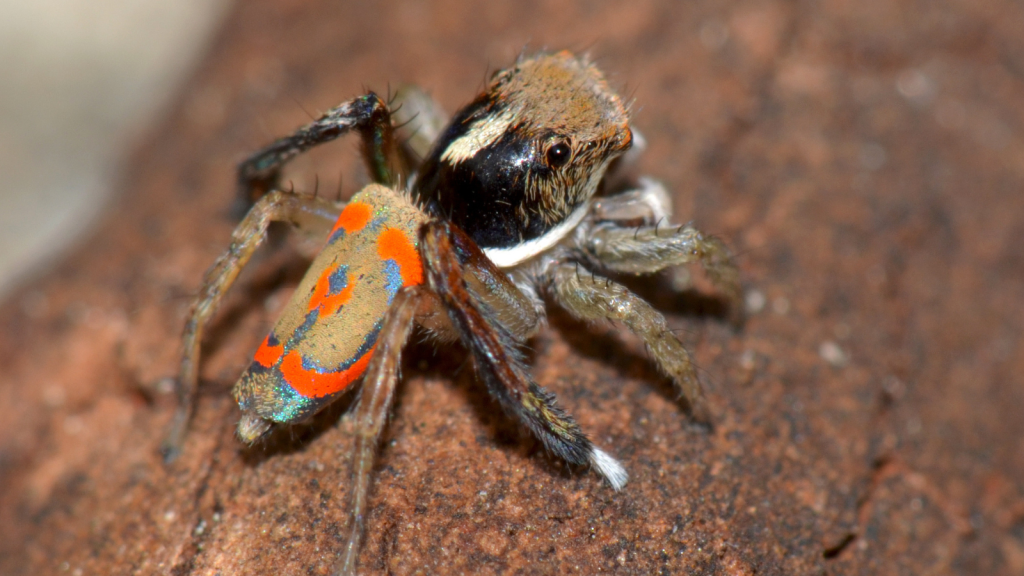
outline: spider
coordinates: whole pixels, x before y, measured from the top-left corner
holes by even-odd
[[[512,67],[495,73],[484,91],[446,123],[438,108],[424,93],[409,89],[399,96],[405,107],[392,109],[372,91],[341,104],[308,125],[258,151],[239,166],[239,188],[246,199],[256,201],[233,233],[231,245],[207,273],[184,333],[184,351],[177,386],[180,404],[163,450],[169,461],[179,452],[195,404],[201,336],[222,299],[264,238],[270,222],[283,221],[326,241],[277,322],[232,390],[242,412],[236,435],[250,445],[275,427],[309,418],[363,379],[354,419],[357,434],[348,536],[338,573],[354,572],[376,447],[393,401],[403,346],[417,324],[439,341],[460,341],[470,353],[477,374],[505,412],[525,425],[551,453],[571,464],[592,466],[617,491],[629,476],[616,459],[592,443],[571,416],[530,375],[520,349],[545,324],[544,296],[582,321],[614,320],[642,338],[659,368],[672,379],[696,419],[708,420],[707,409],[691,358],[659,312],[621,284],[596,273],[645,274],[697,261],[737,311],[740,292],[737,270],[724,243],[689,226],[665,226],[670,210],[668,195],[655,181],[641,179],[639,187],[595,199],[610,163],[632,147],[634,136],[624,104],[591,61],[564,51],[520,58]],[[276,188],[279,169],[297,154],[354,130],[361,134],[364,158],[374,181],[344,205]]]

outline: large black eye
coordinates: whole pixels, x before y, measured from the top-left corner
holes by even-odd
[[[552,168],[559,168],[568,162],[571,156],[571,150],[568,144],[564,142],[557,142],[548,149],[546,155],[547,165]]]

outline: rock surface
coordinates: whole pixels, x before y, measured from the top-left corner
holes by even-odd
[[[631,473],[631,482],[617,494],[590,471],[565,469],[503,417],[463,365],[463,350],[414,345],[378,464],[361,564],[367,573],[586,574],[1024,574],[1024,248],[1024,12],[1014,2],[910,1],[541,3],[388,2],[377,4],[257,0],[240,4],[175,109],[128,165],[117,202],[98,231],[44,280],[17,293],[0,312],[0,574],[329,574],[344,535],[351,428],[340,406],[259,449],[246,450],[232,438],[237,412],[227,393],[308,262],[288,245],[265,251],[234,291],[207,342],[198,413],[182,459],[165,468],[156,454],[174,403],[151,384],[174,373],[189,297],[230,236],[234,162],[265,142],[361,90],[416,81],[452,110],[479,90],[486,68],[506,65],[523,49],[589,49],[622,92],[634,98],[633,123],[649,140],[640,168],[674,190],[676,218],[722,236],[738,253],[752,314],[742,332],[732,333],[707,287],[674,298],[664,278],[633,283],[664,311],[696,356],[717,422],[712,432],[691,425],[635,339],[610,326],[585,327],[558,313],[533,345],[536,376]],[[297,160],[287,174],[297,189],[350,193],[363,181],[350,139]]]

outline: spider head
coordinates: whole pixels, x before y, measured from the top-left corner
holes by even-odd
[[[594,65],[565,51],[523,59],[514,67],[495,73],[486,91],[457,113],[424,162],[413,192],[418,202],[434,215],[448,219],[469,234],[500,266],[516,264],[557,241],[578,222],[599,185],[609,161],[630,147],[632,138],[625,107]],[[522,249],[533,242],[540,250]]]

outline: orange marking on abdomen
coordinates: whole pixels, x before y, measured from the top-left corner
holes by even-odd
[[[382,260],[395,260],[399,266],[404,286],[423,284],[423,274],[420,256],[415,246],[409,238],[402,230],[395,228],[388,228],[382,232],[378,238],[378,254]]]
[[[308,398],[320,398],[341,391],[364,373],[375,349],[375,345],[347,369],[336,372],[323,374],[303,368],[301,355],[295,349],[286,355],[281,365],[280,370],[286,382],[301,395]]]
[[[351,234],[357,232],[366,226],[372,215],[372,207],[362,202],[354,202],[347,205],[341,213],[331,231],[331,236],[340,228],[344,228],[347,234]]]
[[[275,365],[283,352],[285,344],[281,343],[275,346],[269,346],[270,335],[268,335],[261,344],[254,356],[254,360],[264,367],[269,368]]]
[[[307,308],[307,313],[321,306],[320,317],[331,315],[348,302],[351,297],[355,283],[352,279],[348,279],[344,288],[338,294],[330,294],[330,283],[331,277],[337,270],[339,266],[336,262],[320,274]]]
[[[319,307],[328,293],[329,289],[329,282],[330,276],[337,268],[339,264],[336,263],[325,270],[318,279],[308,305],[307,312],[311,311]]]
[[[354,283],[349,283],[340,293],[324,298],[321,304],[320,318],[332,315],[339,310],[342,306],[348,302],[351,297],[354,287]]]

